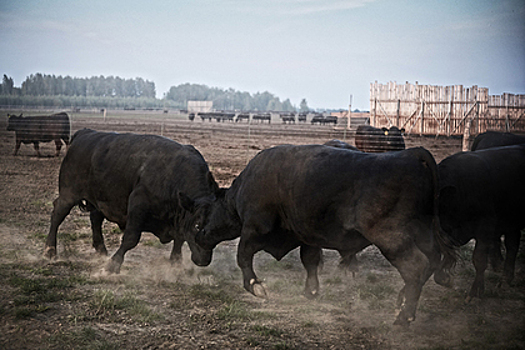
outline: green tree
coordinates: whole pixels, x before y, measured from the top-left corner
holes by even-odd
[[[0,93],[2,94],[9,95],[13,94],[14,90],[14,82],[12,78],[4,74],[3,77],[3,81],[2,81]]]
[[[306,99],[303,98],[300,103],[300,111],[301,113],[305,113],[309,112],[310,109],[309,108],[307,104],[307,103]]]

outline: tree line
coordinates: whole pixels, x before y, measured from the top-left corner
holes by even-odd
[[[188,100],[213,101],[213,108],[217,110],[274,111],[286,111],[293,112],[297,110],[288,99],[281,102],[280,98],[266,91],[253,94],[237,91],[231,88],[225,89],[199,84],[193,84],[187,83],[176,86],[172,86],[162,99],[156,98],[155,83],[141,78],[127,79],[110,76],[106,77],[102,76],[85,78],[66,77],[36,73],[29,76],[23,81],[20,87],[15,87],[13,79],[5,74],[0,85],[0,105],[9,106],[79,107],[110,108],[165,108],[186,109]],[[299,107],[301,112],[309,110],[304,98]]]

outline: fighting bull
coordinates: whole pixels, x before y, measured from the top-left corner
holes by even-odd
[[[266,290],[253,270],[253,257],[256,252],[264,250],[279,260],[294,248],[299,247],[301,260],[307,272],[305,294],[309,299],[319,293],[319,284],[317,273],[322,248],[334,249],[345,255],[355,254],[370,244],[376,245],[384,255],[399,271],[405,283],[399,294],[398,305],[401,309],[395,323],[406,325],[415,318],[416,307],[424,284],[440,264],[443,254],[451,254],[439,235],[437,170],[435,160],[429,152],[421,148],[376,155],[320,145],[296,146],[285,145],[272,148],[260,152],[213,204],[203,227],[194,238],[204,249],[211,250],[220,242],[240,237],[237,256],[237,262],[242,271],[245,290],[265,298]]]
[[[476,271],[476,275],[467,299],[482,296],[485,288],[484,274],[489,262],[498,270],[503,260],[501,253],[501,237],[504,236],[506,255],[503,270],[503,283],[511,283],[514,276],[515,262],[520,243],[521,229],[525,228],[525,157],[525,145],[515,145],[455,154],[443,160],[438,166],[440,179],[439,214],[442,227],[456,245],[461,246],[474,239],[475,245],[472,260]]]
[[[215,199],[215,194],[219,189],[203,157],[192,145],[182,145],[162,136],[108,133],[84,129],[79,131],[73,136],[71,146],[60,167],[59,180],[59,196],[54,202],[50,228],[45,247],[45,255],[50,258],[56,257],[57,230],[72,208],[77,205],[89,211],[93,237],[93,246],[98,253],[107,254],[102,233],[102,224],[104,219],[117,223],[123,231],[123,237],[119,248],[105,269],[111,273],[119,273],[126,252],[135,247],[139,242],[142,231],[150,232],[156,235],[162,243],[174,242],[170,259],[176,261],[181,259],[181,247],[186,240],[191,250],[193,263],[201,266],[209,265],[212,253],[194,244],[195,227],[199,225],[206,213],[207,204]]]
[[[368,125],[361,125],[356,129],[355,144],[358,149],[365,152],[376,153],[391,151],[399,151],[405,149],[405,144],[403,136],[404,130],[393,126],[390,129],[386,128],[379,129]]]
[[[46,142],[55,141],[56,149],[55,156],[59,156],[63,140],[67,147],[69,147],[70,139],[70,120],[68,114],[63,112],[47,116],[34,116],[28,117],[8,115],[8,122],[7,131],[15,131],[16,139],[14,155],[17,155],[22,142],[23,144],[33,143],[37,156],[41,156],[39,142]]]

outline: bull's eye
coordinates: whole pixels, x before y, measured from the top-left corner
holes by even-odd
[[[196,231],[200,231],[200,225],[199,224],[195,224],[195,229]]]

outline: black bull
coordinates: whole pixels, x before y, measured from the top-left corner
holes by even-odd
[[[480,134],[475,138],[471,147],[472,151],[490,148],[520,144],[525,144],[525,136],[521,135],[517,135],[512,133],[507,133],[491,131],[487,131],[487,132]]]
[[[356,129],[355,144],[358,149],[365,152],[376,153],[391,151],[399,151],[405,149],[405,144],[403,136],[404,130],[393,126],[389,129],[385,128],[380,129],[367,125],[361,125]]]
[[[30,117],[16,116],[9,116],[7,130],[16,132],[16,141],[14,155],[16,156],[20,148],[21,143],[33,143],[36,153],[40,158],[39,142],[46,142],[55,141],[56,149],[55,156],[59,155],[63,140],[68,148],[70,141],[70,120],[68,114],[64,112],[47,116],[34,116]]]
[[[503,281],[510,284],[514,276],[514,267],[521,236],[520,230],[525,228],[525,145],[515,145],[455,154],[445,159],[439,164],[440,188],[440,205],[439,212],[442,228],[453,240],[458,245],[464,245],[472,239],[476,241],[472,259],[476,270],[476,276],[469,293],[468,299],[475,297],[481,297],[484,291],[484,274],[489,260],[496,269],[501,265],[501,236],[505,236],[506,257],[503,272]]]
[[[321,248],[335,249],[344,254],[354,254],[370,244],[375,244],[400,273],[405,283],[397,302],[401,308],[396,324],[407,324],[415,318],[416,307],[423,285],[439,265],[444,252],[451,253],[440,240],[437,212],[437,173],[436,164],[431,154],[422,148],[377,155],[319,145],[297,146],[286,145],[268,149],[259,153],[248,165],[213,205],[204,227],[195,237],[197,244],[211,250],[221,241],[240,237],[237,260],[242,271],[245,289],[257,296],[266,296],[266,291],[253,271],[253,257],[256,252],[265,250],[279,260],[293,249],[300,246],[301,260],[307,272],[305,295],[311,298],[318,293],[319,286],[317,270],[321,257]]]
[[[57,232],[59,226],[76,204],[89,210],[93,234],[93,245],[97,252],[107,254],[102,233],[102,223],[104,219],[117,223],[124,232],[120,247],[111,259],[107,267],[107,272],[118,273],[126,252],[137,245],[143,230],[157,235],[162,243],[174,242],[171,256],[171,260],[179,260],[181,256],[181,245],[187,240],[192,252],[192,260],[198,265],[208,265],[211,260],[211,251],[207,251],[194,244],[195,229],[205,213],[206,204],[214,200],[218,187],[201,154],[192,146],[179,144],[161,136],[107,133],[85,129],[78,132],[73,136],[71,146],[61,165],[59,177],[59,197],[55,200],[50,229],[46,244],[45,254],[52,259],[56,254]]]

